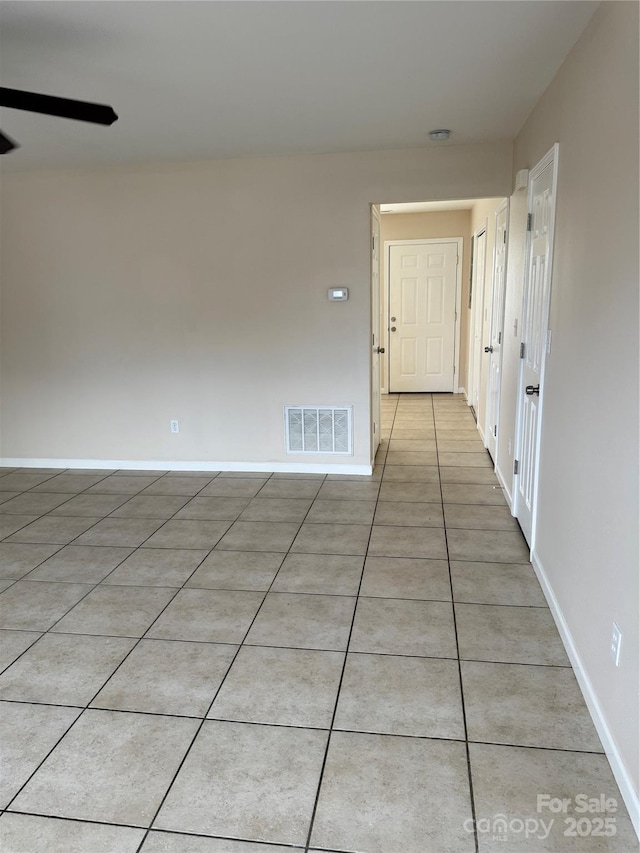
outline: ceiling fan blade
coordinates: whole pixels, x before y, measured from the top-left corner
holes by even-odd
[[[17,143],[7,136],[0,131],[0,155],[3,155],[19,147]]]
[[[105,125],[111,125],[119,118],[110,106],[40,94],[0,87],[0,106],[93,123]]]

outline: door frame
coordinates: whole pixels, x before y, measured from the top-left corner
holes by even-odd
[[[482,428],[478,421],[478,413],[474,405],[476,364],[480,364],[480,386],[481,384],[482,360],[482,339],[480,343],[480,352],[475,352],[475,333],[477,306],[479,291],[482,302],[480,308],[480,317],[481,323],[484,306],[484,294],[486,282],[486,262],[488,231],[488,222],[486,218],[483,224],[472,234],[473,256],[470,260],[472,273],[471,280],[471,298],[468,337],[469,346],[467,372],[467,386],[466,393],[468,406],[474,409],[477,427],[484,444],[484,434]],[[478,240],[483,234],[485,239],[484,256],[484,268],[482,274],[482,288],[479,288],[477,283],[478,267],[476,256],[478,248]]]
[[[508,265],[509,243],[510,207],[510,198],[506,198],[494,213],[494,234],[497,235],[497,225],[499,216],[506,210],[505,229],[506,233],[505,254],[504,293],[501,322],[502,334],[498,361],[500,378],[497,391],[496,436],[496,452],[494,462],[494,471],[497,466],[497,451],[500,429],[500,413],[502,386],[502,375],[504,344],[504,323],[506,304],[507,275]],[[493,264],[492,271],[492,291],[490,308],[493,316],[493,306],[496,294],[496,267],[498,246],[494,238]],[[487,382],[485,409],[485,448],[487,428],[491,426],[487,423],[489,412],[489,397],[490,389],[489,382]],[[491,323],[489,346],[493,337],[493,328]]]
[[[460,354],[461,299],[462,291],[462,276],[464,237],[446,237],[444,238],[428,238],[408,240],[396,240],[384,241],[384,265],[383,286],[382,290],[383,298],[382,314],[383,318],[382,329],[382,345],[385,349],[386,357],[384,385],[388,394],[390,386],[390,338],[389,334],[390,322],[389,308],[390,304],[390,250],[392,246],[405,245],[424,245],[448,243],[457,245],[458,255],[458,260],[456,268],[456,290],[454,332],[454,381],[453,393],[460,393],[460,372],[459,368]]]
[[[553,206],[550,217],[548,250],[549,254],[549,263],[548,267],[549,283],[545,304],[542,313],[546,330],[540,372],[540,384],[542,391],[538,401],[539,410],[536,433],[536,452],[534,462],[534,478],[532,504],[530,553],[533,554],[536,542],[540,458],[541,440],[544,412],[544,392],[546,373],[547,356],[549,349],[549,325],[552,289],[553,285],[553,269],[557,199],[558,167],[559,145],[557,141],[538,163],[530,170],[527,203],[527,214],[533,214],[533,181],[551,164],[553,169],[552,180]],[[519,364],[515,436],[514,447],[514,459],[521,460],[522,438],[522,418],[524,382],[524,362],[521,357]],[[525,261],[523,295],[521,310],[521,330],[523,327],[524,310],[528,293],[528,260],[531,247],[531,232],[527,229],[525,247]],[[517,479],[514,466],[512,481],[512,493],[513,497],[512,514],[517,518],[519,499]]]
[[[374,373],[373,359],[375,355],[373,349],[380,346],[381,340],[381,265],[380,249],[381,221],[379,204],[371,204],[370,211],[370,288],[370,328],[369,332],[370,350],[369,360],[370,378],[370,449],[371,465],[375,466],[375,459],[380,442],[381,426],[380,400],[383,382],[380,366],[380,355],[378,353],[377,390],[375,386],[376,377]],[[373,255],[377,230],[378,250],[378,286],[374,289],[373,262]]]

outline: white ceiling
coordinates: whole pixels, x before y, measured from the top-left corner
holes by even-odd
[[[446,145],[514,137],[599,4],[580,0],[503,2],[481,0],[445,1],[275,2],[199,2],[143,0],[88,2],[9,0],[0,4],[0,72],[3,86],[111,104],[121,118],[110,129],[2,109],[0,127],[22,147],[1,159],[3,168],[12,169],[170,161]],[[429,144],[426,133],[437,126],[452,129],[451,142]]]

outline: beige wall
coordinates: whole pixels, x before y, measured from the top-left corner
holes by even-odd
[[[460,343],[460,374],[456,385],[464,387],[465,383],[467,358],[469,272],[470,256],[470,210],[455,210],[423,213],[393,214],[384,214],[381,218],[381,244],[384,250],[384,241],[423,239],[440,239],[448,237],[463,237],[461,316]],[[383,290],[388,291],[388,282],[385,272],[386,267],[383,260]],[[388,368],[387,355],[385,353],[382,376],[386,378]],[[382,317],[382,329],[386,327],[386,317]],[[386,339],[388,343],[388,333]]]
[[[550,324],[553,337],[545,378],[536,558],[545,573],[575,647],[579,665],[597,703],[621,761],[616,770],[622,789],[638,791],[638,677],[639,673],[638,600],[638,231],[638,4],[622,2],[603,3],[516,139],[513,171],[534,166],[557,140],[560,146],[556,230]],[[520,316],[526,206],[525,192],[512,196],[506,331]],[[505,444],[513,435],[518,358],[516,340],[507,333],[499,458],[502,475],[510,481],[511,460]],[[608,654],[613,620],[623,631],[621,664],[617,669]]]
[[[489,345],[490,341],[491,310],[494,256],[496,231],[496,211],[504,204],[505,198],[478,199],[474,204],[471,213],[471,233],[474,234],[486,225],[486,241],[483,302],[483,323],[481,349],[481,377],[479,393],[479,403],[476,415],[478,424],[484,436],[485,429],[487,385],[489,362],[489,356],[484,353],[484,347]],[[471,321],[471,310],[468,314]]]
[[[46,172],[2,176],[2,454],[4,458],[201,462],[369,464],[370,203],[484,196],[509,191],[512,144],[502,143],[352,154],[228,161],[130,169]],[[283,404],[319,404],[354,406],[354,457],[290,456],[284,453]],[[327,287],[349,286],[349,303],[328,303]],[[180,419],[180,435],[169,433],[169,419]]]

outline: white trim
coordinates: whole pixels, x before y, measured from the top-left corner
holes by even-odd
[[[496,463],[494,468],[494,472],[503,490],[508,498],[508,502],[510,510],[513,516],[513,497],[510,489],[504,476]]]
[[[380,353],[376,354],[373,348],[380,350],[381,338],[382,267],[381,248],[381,237],[382,231],[380,209],[378,204],[370,204],[370,284],[369,288],[370,306],[370,327],[369,331],[370,351],[369,371],[370,375],[369,401],[370,413],[369,423],[370,429],[370,459],[373,467],[375,463],[375,459],[380,444],[382,428],[381,397],[385,383],[382,373]],[[374,290],[374,265],[373,256],[377,240],[377,289]],[[377,387],[375,389],[373,361],[377,357]]]
[[[460,386],[456,389],[455,393],[464,395],[465,397],[465,401],[467,398],[466,391],[464,387]]]
[[[38,458],[0,458],[0,466],[7,467],[83,469],[151,470],[174,471],[222,471],[280,473],[310,473],[360,475],[372,475],[372,466],[368,464],[351,464],[347,465],[326,463],[288,462],[255,462],[209,461],[127,460]]]
[[[454,342],[454,364],[453,393],[457,393],[456,386],[460,376],[461,313],[463,252],[464,248],[464,237],[446,237],[444,238],[428,238],[408,240],[394,240],[384,241],[384,267],[382,288],[383,313],[385,320],[383,331],[383,344],[386,354],[386,369],[383,381],[386,388],[390,389],[389,311],[390,291],[389,271],[390,265],[390,246],[403,245],[457,243],[458,261],[456,269],[456,296]],[[393,393],[389,391],[385,393]]]
[[[555,143],[543,158],[530,170],[527,209],[528,214],[533,212],[533,182],[551,163],[553,168],[552,181],[553,206],[549,226],[549,238],[548,249],[549,265],[548,269],[549,281],[546,304],[543,308],[546,330],[548,331],[551,303],[551,293],[553,285],[553,271],[555,226],[557,203],[558,165],[559,143]],[[542,349],[542,360],[540,374],[540,384],[542,392],[539,396],[539,409],[537,425],[535,469],[532,502],[530,548],[535,549],[536,537],[540,458],[541,439],[544,410],[544,393],[547,358],[547,346]],[[517,459],[522,460],[522,418],[524,371],[524,360],[520,359],[518,383],[516,423],[514,447]],[[531,232],[528,231],[525,252],[525,277],[521,318],[526,314],[524,308],[528,285],[528,261],[531,242]],[[517,518],[519,492],[514,473],[513,492],[513,514]]]
[[[593,722],[601,741],[606,755],[637,834],[640,836],[640,799],[634,788],[633,782],[621,756],[612,733],[606,721],[596,692],[582,661],[568,625],[541,561],[536,553],[531,551],[531,561],[552,614]]]
[[[474,410],[476,418],[476,427],[479,434],[482,440],[484,448],[486,449],[486,443],[485,434],[483,429],[480,423],[479,414],[479,410]]]

